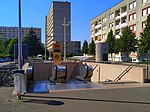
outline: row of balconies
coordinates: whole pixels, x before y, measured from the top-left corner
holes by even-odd
[[[120,16],[120,14],[118,15],[116,15],[115,20],[117,20],[125,16],[127,16],[127,12],[122,13]]]
[[[125,23],[120,24],[115,26],[115,29],[119,29],[123,27],[126,27],[127,25],[126,21]]]
[[[127,16],[127,7],[125,6],[119,9],[120,10],[115,11],[115,15],[114,13],[115,17],[115,18],[114,17],[110,19],[114,19],[113,18],[116,20],[117,20],[125,16]],[[101,27],[101,20],[97,21],[92,25],[92,28],[98,28]],[[112,14],[113,14],[113,13],[112,12]],[[105,22],[106,22],[106,21],[105,20]],[[93,26],[94,26],[95,27],[93,27]]]

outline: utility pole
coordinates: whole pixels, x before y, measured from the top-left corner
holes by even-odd
[[[18,69],[21,69],[22,67],[22,63],[23,65],[22,60],[23,62],[22,51],[22,35],[21,22],[21,0],[19,0],[19,5],[18,3],[19,7],[19,26],[18,33],[19,31],[18,38]]]

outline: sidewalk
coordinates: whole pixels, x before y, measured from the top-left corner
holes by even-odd
[[[43,94],[28,93],[24,96],[22,100],[16,100],[16,97],[11,95],[13,88],[0,87],[0,112],[150,112],[150,84],[132,83],[134,84],[100,84],[101,88],[97,89],[69,91],[62,91],[49,93]]]

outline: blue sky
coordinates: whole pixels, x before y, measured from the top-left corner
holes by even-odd
[[[70,3],[71,1],[71,28],[72,40],[75,40],[83,42],[85,40],[87,40],[89,43],[90,37],[90,20],[97,16],[103,12],[110,8],[121,1],[123,0],[68,0]],[[48,13],[52,0],[21,0],[22,4],[22,27],[38,27],[42,29],[42,42],[44,42],[45,36],[45,17]],[[0,26],[18,26],[18,0],[1,0],[0,5]],[[67,0],[60,0],[62,1],[66,1]]]

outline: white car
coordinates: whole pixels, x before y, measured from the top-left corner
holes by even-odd
[[[37,57],[38,59],[42,59],[42,55],[40,54],[38,54]]]

